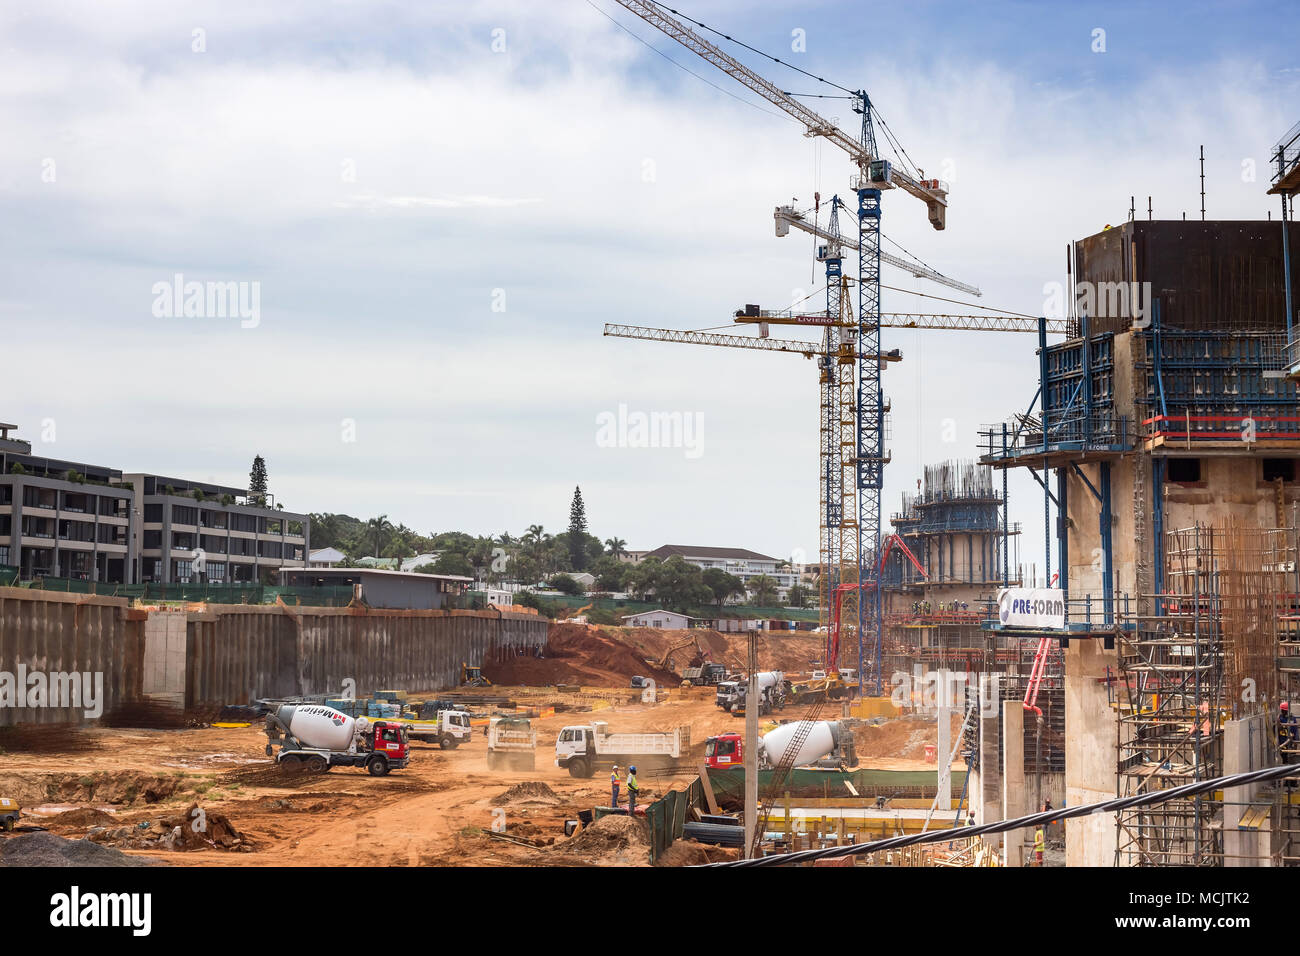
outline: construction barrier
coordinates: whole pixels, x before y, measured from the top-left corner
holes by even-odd
[[[703,785],[697,776],[686,789],[669,791],[663,798],[648,805],[646,809],[646,817],[650,832],[650,862],[656,862],[662,853],[683,835],[685,824],[692,808],[701,807],[704,803]]]

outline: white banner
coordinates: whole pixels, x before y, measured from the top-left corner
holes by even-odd
[[[1007,588],[999,591],[998,601],[1000,622],[1002,626],[1029,627],[1043,629],[1065,629],[1065,608],[1063,590],[1056,588]]]

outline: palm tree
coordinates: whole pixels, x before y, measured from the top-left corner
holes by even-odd
[[[385,514],[368,520],[366,525],[367,531],[374,546],[374,557],[381,557],[382,542],[393,532],[393,526]]]
[[[538,543],[542,540],[544,530],[542,525],[538,524],[534,524],[529,526],[524,535],[522,540],[532,543]]]
[[[626,553],[626,546],[627,542],[623,539],[616,537],[612,537],[604,542],[608,549],[608,553],[616,559]]]
[[[770,606],[776,600],[778,592],[778,584],[775,579],[767,575],[758,575],[745,583],[752,596],[752,600],[755,605],[761,607]]]

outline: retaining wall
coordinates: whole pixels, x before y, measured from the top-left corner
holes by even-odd
[[[105,715],[121,705],[145,701],[181,703],[187,710],[248,702],[253,698],[319,694],[343,695],[348,679],[359,696],[383,689],[430,691],[457,685],[462,662],[476,667],[494,656],[531,650],[545,644],[549,621],[534,615],[497,611],[382,610],[361,608],[211,605],[185,612],[184,650],[170,637],[178,611],[131,609],[125,599],[0,587],[0,671],[16,675],[21,664],[29,672],[86,672],[103,674]],[[94,722],[80,708],[33,708],[0,707],[0,724]]]

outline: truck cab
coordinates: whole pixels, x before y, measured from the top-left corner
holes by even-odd
[[[715,699],[716,706],[725,711],[730,711],[734,704],[738,703],[743,696],[744,692],[739,681],[724,681],[717,684]]]
[[[462,743],[468,743],[472,738],[471,715],[464,711],[448,711],[440,711],[438,717],[439,741],[440,747],[445,750],[454,749]]]
[[[740,734],[728,733],[708,738],[705,749],[706,765],[714,769],[722,769],[738,766],[743,766],[743,739]]]

